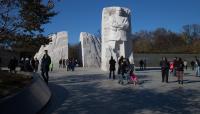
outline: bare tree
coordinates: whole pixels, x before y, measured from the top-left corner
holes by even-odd
[[[19,11],[19,0],[1,0],[0,3],[0,35],[8,35],[8,34],[13,32],[20,26],[21,22],[21,20],[17,12]]]
[[[196,38],[199,38],[200,36],[200,25],[198,24],[194,24],[190,25],[184,25],[183,28],[183,34],[186,39],[187,43],[187,44],[191,44],[192,40]]]

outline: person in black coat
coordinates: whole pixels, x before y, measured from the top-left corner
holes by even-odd
[[[127,73],[129,65],[129,62],[127,60],[129,59],[124,58],[122,62],[121,70],[121,74],[123,78],[124,76],[124,74]]]
[[[39,61],[36,57],[35,60],[35,67],[34,71],[37,72],[38,70]]]
[[[36,68],[35,63],[36,62],[33,57],[30,62],[31,62],[31,71],[35,71],[35,66]]]
[[[121,56],[118,62],[118,74],[122,73],[121,72],[122,67],[121,69],[122,66],[123,60],[124,59],[123,56]]]
[[[166,57],[165,56],[161,62],[161,66],[162,76],[162,82],[166,81],[167,84],[168,82],[169,71],[170,65]]]
[[[8,69],[9,67],[11,74],[13,70],[14,73],[16,73],[16,68],[18,64],[18,62],[16,58],[15,57],[11,57],[13,58],[9,61]]]
[[[195,62],[193,61],[191,61],[191,66],[193,71],[194,70]]]
[[[116,62],[111,55],[111,58],[109,62],[110,66],[110,67],[109,71],[110,69],[109,79],[111,79],[111,74],[113,71],[113,79],[115,79],[115,66]]]
[[[140,70],[143,70],[144,62],[145,61],[141,60],[139,62],[140,66]]]
[[[177,78],[179,85],[180,83],[183,84],[183,79],[184,67],[184,63],[180,57],[179,60],[177,62],[177,76],[178,80]]]
[[[60,59],[59,62],[59,68],[62,68],[62,61],[64,60]]]
[[[49,51],[45,50],[45,53],[42,59],[41,64],[41,74],[45,82],[48,84],[49,77],[48,73],[49,71],[49,67],[51,63],[51,59],[49,55],[48,56],[48,52]]]

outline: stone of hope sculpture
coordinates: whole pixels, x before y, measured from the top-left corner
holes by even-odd
[[[128,8],[116,7],[108,7],[103,9],[102,18],[102,53],[101,58],[102,62],[101,67],[102,70],[107,71],[109,70],[109,61],[112,55],[117,62],[118,62],[119,57],[122,56],[129,59],[130,63],[132,64],[134,63],[133,56],[132,48],[131,33],[131,18],[130,11]]]

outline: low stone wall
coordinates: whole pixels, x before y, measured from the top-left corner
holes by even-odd
[[[139,66],[139,62],[141,59],[145,59],[146,57],[147,67],[153,67],[151,66],[155,67],[159,66],[159,63],[162,57],[167,57],[169,61],[172,61],[174,57],[180,57],[184,60],[187,60],[188,62],[188,66],[190,66],[190,63],[192,60],[195,61],[195,57],[194,59],[195,56],[200,57],[200,54],[136,54],[138,53],[134,54],[134,61],[136,66]]]
[[[37,73],[33,74],[34,79],[31,85],[27,87],[23,90],[14,95],[6,97],[6,98],[0,100],[0,113],[3,114],[34,114],[41,110],[48,102],[50,100],[51,94],[51,93],[48,87],[40,77]]]

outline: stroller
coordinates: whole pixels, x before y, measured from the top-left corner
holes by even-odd
[[[130,65],[123,66],[125,67],[121,69],[119,77],[118,83],[123,85],[124,84],[128,84],[130,81],[130,71],[133,70],[134,70],[134,65],[132,64],[128,64]]]

